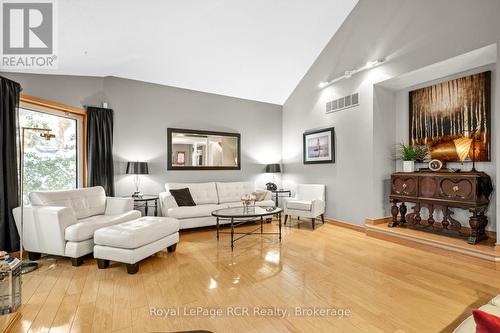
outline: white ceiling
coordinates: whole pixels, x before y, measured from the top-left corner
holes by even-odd
[[[55,74],[103,76],[113,76],[278,104],[283,104],[358,1],[356,0],[157,0],[142,1],[120,0],[58,0],[58,31],[59,67]]]

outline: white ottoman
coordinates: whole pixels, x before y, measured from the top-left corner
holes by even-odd
[[[108,268],[110,260],[125,263],[127,264],[127,270],[129,274],[135,274],[139,269],[139,262],[144,259],[166,248],[171,252],[175,251],[179,238],[179,222],[177,219],[168,217],[153,217],[147,216],[138,219],[99,229],[94,234],[94,256],[98,261],[98,267],[101,269]]]

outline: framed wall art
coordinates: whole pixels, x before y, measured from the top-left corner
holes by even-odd
[[[490,92],[491,72],[487,71],[437,84],[409,92],[409,140],[412,145],[424,145],[428,147],[431,159],[438,159],[442,161],[457,162],[470,161],[474,152],[476,161],[491,161],[491,117]]]
[[[334,127],[308,131],[303,134],[303,163],[306,164],[335,163],[335,148]]]

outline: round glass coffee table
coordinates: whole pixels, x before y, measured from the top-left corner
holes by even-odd
[[[247,207],[239,207],[219,209],[212,212],[212,216],[216,217],[217,221],[216,225],[217,229],[217,240],[219,240],[219,234],[231,234],[231,249],[234,250],[234,243],[245,236],[257,234],[264,235],[264,234],[271,235],[279,235],[279,239],[281,243],[281,214],[283,210],[278,207],[267,207],[253,206]],[[265,219],[271,218],[275,215],[278,219],[279,232],[263,232],[263,224]],[[248,232],[235,232],[235,227],[251,221],[260,221],[260,227]],[[230,232],[223,232],[219,230],[221,224],[228,224],[229,222],[231,230]],[[235,235],[242,235],[236,238]]]

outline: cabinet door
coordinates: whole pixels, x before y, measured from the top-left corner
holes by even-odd
[[[417,177],[411,176],[392,176],[392,194],[396,195],[413,196],[417,196]]]
[[[439,187],[438,178],[429,176],[423,176],[425,177],[420,177],[419,194],[420,197],[429,198],[434,198],[438,196],[438,189]]]
[[[440,178],[440,196],[445,199],[466,201],[470,200],[474,200],[474,191],[476,179],[471,178],[448,177],[450,178]]]

